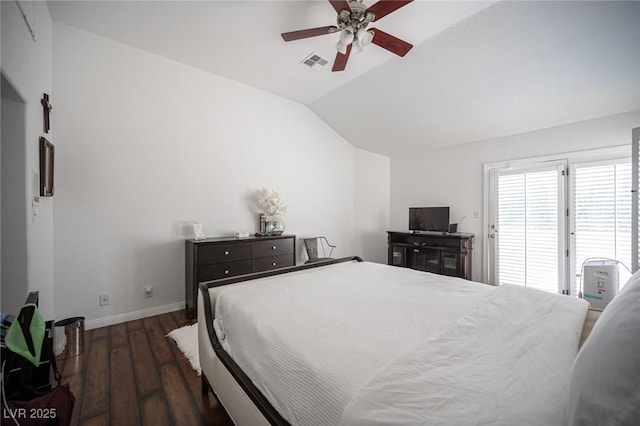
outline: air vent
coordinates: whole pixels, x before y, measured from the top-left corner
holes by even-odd
[[[327,60],[314,53],[312,53],[302,60],[301,62],[302,64],[307,66],[313,69],[318,67],[324,67],[328,62]]]

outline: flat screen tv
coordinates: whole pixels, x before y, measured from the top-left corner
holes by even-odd
[[[419,231],[429,231],[448,232],[449,228],[449,207],[413,207],[409,209],[409,230],[414,232]]]

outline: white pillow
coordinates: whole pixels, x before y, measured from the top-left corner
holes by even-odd
[[[600,425],[640,425],[640,272],[636,272],[620,293],[604,310],[586,341],[578,353],[573,365],[570,384],[569,425],[573,426]]]

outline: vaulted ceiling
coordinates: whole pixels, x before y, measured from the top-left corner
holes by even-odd
[[[47,0],[53,19],[199,68],[305,104],[356,147],[388,155],[421,152],[438,147],[513,134],[640,109],[640,2],[594,1],[498,1],[414,1],[372,25],[415,45],[403,59],[371,44],[360,54],[352,54],[344,72],[331,72],[337,33],[286,43],[279,37],[282,32],[335,24],[336,13],[327,0],[289,1],[89,1],[85,2]],[[310,68],[301,62],[312,53],[327,59],[329,65]]]

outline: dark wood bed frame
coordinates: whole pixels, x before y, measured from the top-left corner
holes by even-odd
[[[284,426],[290,424],[277,411],[255,386],[249,378],[223,348],[218,339],[213,327],[213,314],[209,292],[210,288],[290,273],[335,264],[354,261],[363,262],[361,258],[357,256],[348,257],[290,267],[264,272],[244,275],[205,282],[198,284],[202,295],[206,319],[207,332],[212,346],[216,355],[248,396],[269,422],[273,425]],[[203,371],[201,378],[202,382],[202,393],[207,394],[211,387]]]

